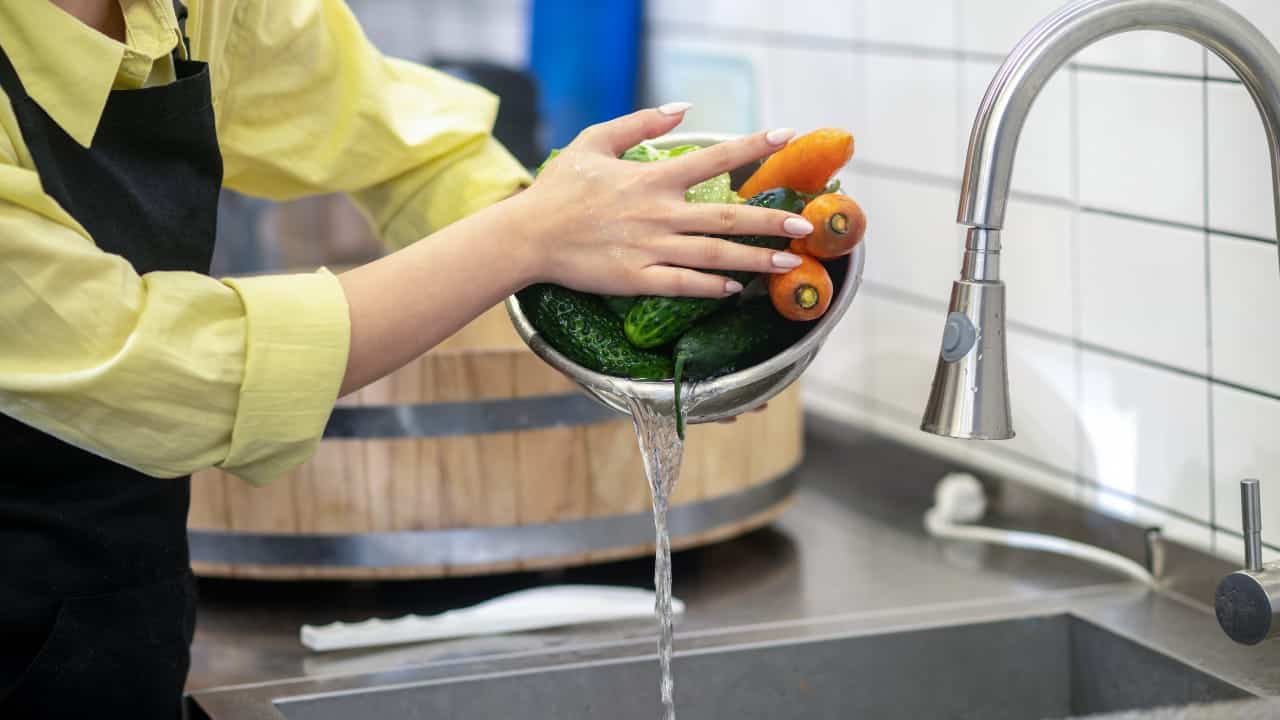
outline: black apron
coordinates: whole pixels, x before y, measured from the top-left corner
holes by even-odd
[[[154,479],[0,415],[0,718],[176,718],[180,713],[195,617],[194,582],[189,569],[186,529],[190,479]],[[102,250],[124,256],[140,274],[158,270],[208,272],[214,243],[216,211],[222,175],[207,66],[174,56],[178,80],[168,85],[111,93],[90,148],[84,149],[70,137],[27,95],[7,56],[0,47],[0,84],[10,100],[45,191],[82,225]]]

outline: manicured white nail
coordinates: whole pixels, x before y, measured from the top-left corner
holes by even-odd
[[[802,259],[799,255],[783,252],[773,254],[772,262],[775,267],[785,269],[789,269],[797,267],[802,264]]]
[[[683,113],[693,106],[691,102],[672,102],[661,105],[657,109],[661,114],[669,116],[677,115]]]
[[[809,235],[814,231],[814,227],[807,219],[800,217],[787,217],[783,223],[783,229],[789,235],[801,237]]]
[[[743,289],[743,284],[733,280],[728,280],[725,284],[725,292],[728,294],[735,294],[741,292]]]
[[[792,128],[780,128],[769,131],[765,136],[766,141],[770,144],[776,146],[783,145],[793,138],[796,134],[796,130]]]

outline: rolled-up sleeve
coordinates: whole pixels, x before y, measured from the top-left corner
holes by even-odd
[[[210,466],[222,467],[255,484],[270,481],[308,458],[317,444],[345,372],[350,323],[345,298],[336,278],[326,272],[223,282],[194,272],[157,272],[140,275],[122,257],[105,252],[43,192],[34,171],[0,163],[0,339],[0,412],[87,450],[156,477],[176,477]]]
[[[6,106],[0,120],[9,138],[0,156],[0,411],[78,446],[156,477],[175,477],[216,465],[256,485],[277,478],[309,457],[318,443],[345,374],[350,335],[348,307],[338,279],[327,272],[220,280],[196,273],[160,272],[139,275],[124,258],[101,251],[81,226],[43,192],[29,159],[14,150],[22,142]],[[228,188],[277,201],[329,192],[350,193],[391,248],[402,247],[513,192],[530,181],[527,171],[490,135],[499,101],[487,91],[428,68],[380,55],[341,0],[191,0],[193,55],[208,61],[214,77],[214,107]]]

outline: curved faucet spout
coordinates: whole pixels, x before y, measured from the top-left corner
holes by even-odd
[[[971,134],[957,220],[968,227],[961,279],[954,284],[934,381],[921,425],[923,430],[944,436],[978,439],[1006,439],[1014,436],[1009,401],[1005,336],[1005,291],[998,272],[1001,236],[1017,143],[1027,116],[1042,87],[1065,62],[1083,48],[1103,38],[1132,30],[1157,30],[1180,34],[1210,49],[1231,66],[1254,97],[1264,123],[1271,156],[1278,231],[1280,235],[1280,54],[1252,24],[1218,0],[1075,0],[1041,22],[1015,47],[994,77],[979,108]]]
[[[961,193],[958,222],[973,227],[1000,229],[1003,225],[1017,142],[1027,116],[1042,87],[1063,64],[1082,49],[1105,37],[1135,30],[1158,30],[1182,35],[1213,51],[1233,69],[1253,96],[1265,124],[1272,163],[1273,188],[1276,192],[1277,227],[1280,231],[1280,55],[1258,29],[1219,0],[1077,0],[1040,22],[1012,51],[994,77],[979,108],[971,133]]]

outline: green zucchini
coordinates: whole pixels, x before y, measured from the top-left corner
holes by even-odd
[[[673,376],[672,358],[664,353],[635,348],[626,339],[620,319],[612,313],[599,297],[554,285],[542,284],[527,289],[519,295],[522,307],[533,325],[554,348],[579,365],[595,371],[614,376],[645,380],[663,380]]]
[[[777,313],[768,297],[759,297],[725,309],[686,332],[674,345],[675,407],[678,433],[683,439],[684,429],[683,410],[681,402],[683,380],[700,380],[737,371],[758,363],[785,349],[802,337],[812,324],[787,320]]]
[[[678,298],[649,296],[641,299],[633,305],[626,317],[625,328],[627,338],[637,347],[644,349],[659,347],[675,340],[699,321],[726,304],[726,299]],[[785,210],[795,213],[802,212],[805,202],[804,196],[792,190],[779,188],[762,192],[746,201],[747,205]],[[734,236],[725,238],[744,245],[781,250],[789,246],[790,238],[766,236]],[[746,285],[756,274],[745,272],[729,272],[725,276]]]

